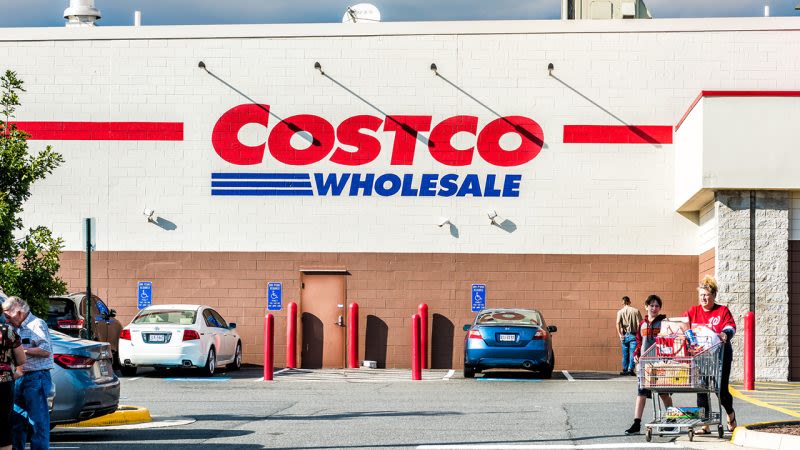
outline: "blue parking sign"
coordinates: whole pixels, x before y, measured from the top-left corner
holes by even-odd
[[[269,282],[268,285],[268,303],[267,301],[268,310],[272,311],[276,311],[281,310],[282,306],[282,283],[278,282]]]
[[[486,302],[486,284],[472,284],[472,295],[471,300],[472,312],[479,312],[485,308]]]
[[[152,304],[152,282],[148,281],[140,281],[138,284],[137,305],[139,310],[146,308]]]

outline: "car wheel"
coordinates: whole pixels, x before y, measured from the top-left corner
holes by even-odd
[[[216,355],[214,347],[210,347],[206,365],[201,369],[203,375],[208,376],[213,376],[216,369]]]
[[[553,354],[548,364],[541,372],[542,379],[543,378],[548,379],[552,378],[552,375],[555,363],[555,358]]]
[[[242,351],[241,342],[238,342],[236,348],[235,354],[234,361],[226,366],[228,370],[236,371],[240,369],[242,364]]]
[[[464,378],[474,378],[476,371],[474,367],[465,364],[463,372]]]
[[[112,350],[112,368],[117,369],[122,367],[121,363],[119,359],[118,352]]]
[[[135,366],[121,366],[120,369],[122,376],[129,377],[135,376],[137,371],[137,367]]]

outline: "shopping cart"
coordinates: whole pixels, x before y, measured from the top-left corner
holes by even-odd
[[[639,387],[651,390],[654,410],[654,421],[646,424],[645,435],[646,441],[650,442],[654,433],[660,436],[687,432],[691,442],[697,428],[716,425],[719,437],[723,438],[722,409],[719,397],[722,371],[723,343],[699,336],[697,345],[690,346],[683,335],[657,336],[655,344],[645,350],[639,361],[638,376]],[[666,408],[660,403],[659,395],[666,393],[699,393],[716,394],[716,409],[709,398],[709,411],[704,411],[700,408]]]

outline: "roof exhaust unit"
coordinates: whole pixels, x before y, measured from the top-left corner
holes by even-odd
[[[101,18],[101,14],[99,10],[94,7],[94,0],[70,0],[70,5],[64,11],[64,17],[67,21],[66,26],[69,27],[90,26],[94,26],[96,21]]]

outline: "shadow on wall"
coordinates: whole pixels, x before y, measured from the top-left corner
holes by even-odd
[[[366,324],[365,349],[365,360],[376,361],[378,368],[386,368],[386,359],[388,339],[388,325],[382,320],[376,316],[368,314]]]
[[[448,318],[440,314],[435,313],[432,317],[431,329],[430,356],[430,369],[452,369],[453,353],[454,325]]]
[[[322,368],[323,358],[323,324],[321,320],[313,314],[307,313],[301,314],[302,333],[301,364],[301,368],[316,369]]]

